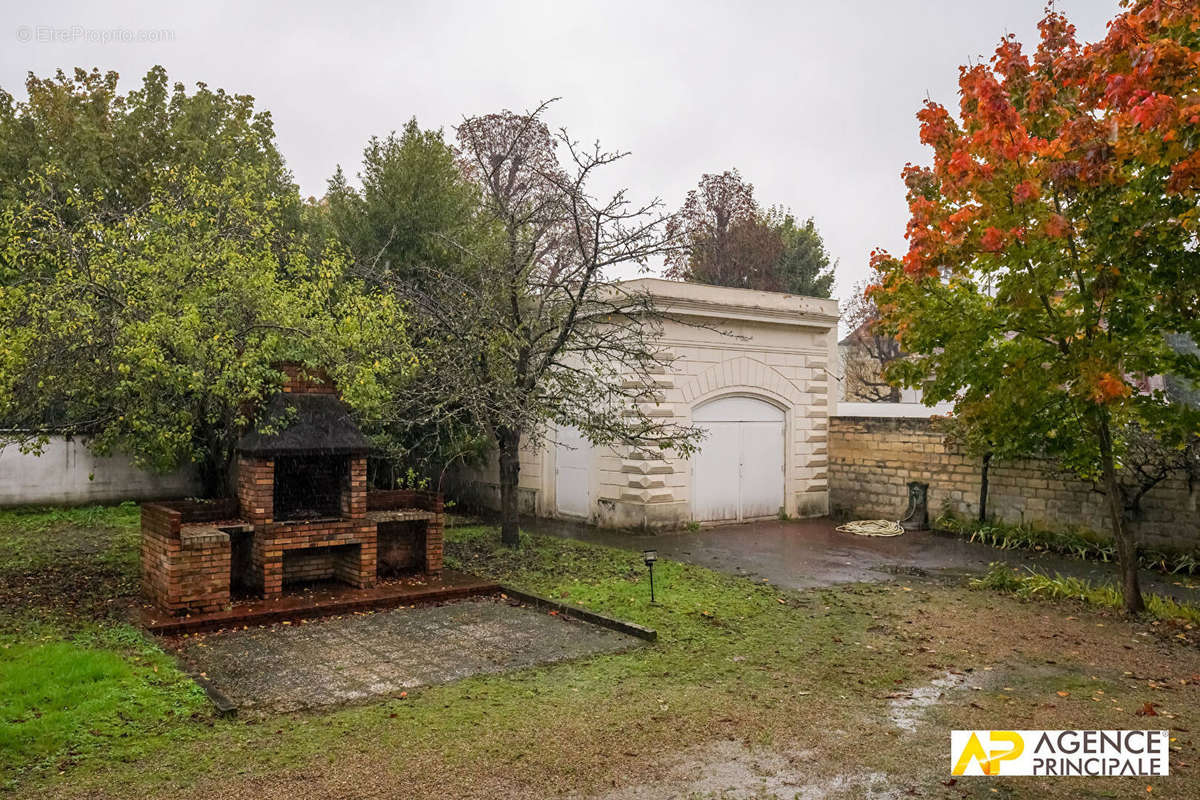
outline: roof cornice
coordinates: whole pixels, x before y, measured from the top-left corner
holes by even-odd
[[[658,310],[665,315],[685,316],[710,320],[741,321],[790,326],[825,331],[837,326],[839,318],[836,300],[775,292],[683,282],[658,278],[637,278],[619,283],[623,289],[640,291],[648,295]]]
[[[656,308],[666,316],[675,315],[774,324],[826,330],[837,326],[840,317],[820,312],[771,309],[700,300],[669,297],[654,297]]]

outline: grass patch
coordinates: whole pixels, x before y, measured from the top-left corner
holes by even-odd
[[[138,585],[138,505],[130,504],[68,508],[28,508],[0,511],[0,787],[12,788],[34,775],[60,770],[95,757],[119,759],[135,757],[166,731],[178,729],[181,720],[210,714],[202,692],[153,641],[122,620],[119,611]]]
[[[136,565],[136,544],[139,531],[140,511],[138,504],[128,502],[115,506],[90,506],[66,508],[31,507],[0,510],[0,573],[39,569],[54,565],[62,559],[85,557],[90,561],[112,562],[119,566]]]
[[[1084,529],[1052,531],[1025,525],[991,522],[981,523],[976,520],[967,520],[951,514],[944,514],[934,522],[934,529],[1004,550],[1025,549],[1041,552],[1049,552],[1075,558],[1111,562],[1116,560],[1115,544],[1110,539]],[[1143,568],[1170,574],[1200,575],[1200,552],[1142,547],[1139,550],[1139,565]]]
[[[0,510],[0,528],[17,527],[32,531],[42,531],[55,526],[65,524],[81,528],[94,527],[118,527],[138,524],[140,517],[140,507],[136,502],[127,501],[116,505],[99,505],[64,507],[56,506],[25,506]]]
[[[821,654],[819,645],[860,639],[873,621],[866,609],[851,611],[842,592],[797,593],[679,562],[662,560],[655,565],[656,605],[649,604],[648,572],[639,553],[552,537],[523,535],[519,549],[500,546],[494,527],[459,528],[447,534],[446,557],[450,567],[488,576],[509,585],[657,629],[660,643],[655,659],[671,659],[670,668],[682,675],[702,670],[708,675],[748,672],[748,665],[772,663],[779,671],[797,667],[805,658]],[[791,631],[812,646],[780,660],[779,643]],[[891,684],[894,671],[880,660],[879,669],[870,673],[872,683]]]
[[[1123,598],[1119,588],[1111,584],[1097,584],[1081,578],[1064,576],[1057,573],[1053,575],[1030,568],[1022,570],[999,564],[992,564],[990,570],[983,576],[970,581],[974,588],[999,590],[1027,600],[1047,600],[1051,601],[1072,600],[1096,606],[1119,610],[1123,608]],[[1147,612],[1152,618],[1164,621],[1182,621],[1200,626],[1200,609],[1156,594],[1143,593]]]
[[[24,508],[0,511],[0,636],[47,624],[62,630],[82,630],[115,616],[120,609],[118,601],[138,593],[139,510],[133,502],[114,506],[94,506],[70,508]]]
[[[44,633],[38,641],[5,641],[0,647],[0,718],[6,723],[0,726],[0,785],[11,783],[18,773],[48,768],[62,769],[77,760],[102,752],[106,758],[127,758],[140,752],[154,735],[173,728],[178,720],[207,710],[202,691],[176,669],[173,661],[132,627],[98,628],[89,635],[58,639]]]
[[[502,546],[496,528],[475,526],[447,530],[447,566],[498,579],[523,589],[658,629],[659,642],[635,650],[409,691],[408,697],[322,712],[224,721],[177,714],[154,732],[136,759],[115,758],[95,748],[80,748],[65,777],[29,771],[26,786],[71,797],[94,793],[154,797],[217,775],[261,780],[288,770],[372,760],[365,774],[387,777],[389,793],[397,796],[458,795],[465,780],[475,787],[475,796],[540,796],[549,783],[571,790],[593,791],[610,779],[616,764],[644,769],[667,746],[678,749],[722,735],[762,746],[787,744],[803,731],[833,724],[848,732],[861,728],[865,705],[844,703],[848,682],[878,706],[887,691],[912,678],[913,665],[867,629],[890,615],[882,607],[891,591],[871,586],[798,594],[686,564],[660,560],[655,569],[657,605],[650,605],[646,570],[638,554],[561,539],[523,535],[519,549]]]
[[[493,527],[469,526],[447,530],[447,565],[658,629],[659,642],[623,652],[411,690],[406,696],[324,711],[217,719],[156,643],[118,621],[105,604],[80,605],[54,591],[61,571],[83,572],[79,591],[106,602],[136,590],[136,513],[70,510],[74,519],[47,512],[0,516],[0,531],[28,548],[19,561],[0,559],[0,575],[26,577],[25,627],[14,627],[15,612],[0,605],[0,685],[0,728],[11,719],[0,754],[13,796],[58,798],[379,797],[542,798],[552,795],[586,796],[619,786],[642,787],[644,796],[689,796],[688,779],[720,764],[722,741],[793,764],[797,792],[820,796],[861,797],[860,786],[837,781],[866,773],[882,773],[899,794],[921,794],[945,779],[946,724],[923,723],[918,733],[901,737],[887,718],[889,698],[951,670],[994,670],[996,685],[942,708],[962,728],[985,728],[1002,721],[1018,727],[1118,727],[1144,723],[1131,712],[1147,699],[1121,675],[1158,675],[1162,643],[1128,650],[1129,633],[1095,625],[1089,611],[1070,623],[1047,609],[931,581],[794,592],[664,559],[654,568],[658,605],[650,605],[647,575],[639,554],[550,537],[523,536],[520,548],[503,547]],[[1195,707],[1196,689],[1172,679],[1177,686],[1162,712]],[[1195,651],[1179,646],[1170,660],[1185,678],[1200,671]],[[1072,787],[1036,786],[1036,796],[1067,800]],[[1182,772],[1163,788],[1188,785],[1193,776]],[[1196,761],[1190,742],[1180,759]],[[1103,687],[1102,703],[1086,693]],[[995,785],[979,782],[979,797]],[[670,765],[682,753],[685,767]]]

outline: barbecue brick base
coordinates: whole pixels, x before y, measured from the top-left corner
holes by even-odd
[[[368,443],[359,434],[321,439],[332,429],[319,414],[306,423],[315,427],[301,436],[313,439],[311,447],[293,442],[278,449],[251,444],[238,456],[236,500],[146,504],[142,511],[142,584],[148,600],[171,614],[216,611],[230,606],[231,585],[254,592],[267,599],[280,597],[286,584],[333,579],[359,589],[375,587],[380,570],[378,555],[379,525],[384,525],[389,538],[389,565],[399,561],[433,576],[443,569],[444,505],[440,495],[404,490],[368,492],[366,451]],[[280,365],[286,377],[282,393],[297,395],[332,395],[337,390],[323,373],[291,365]],[[337,503],[316,502],[309,511],[298,510],[295,501],[319,497],[337,491]],[[302,517],[319,512],[332,518],[277,520],[276,514]],[[276,475],[277,458],[302,458],[304,463],[293,461]]]
[[[374,587],[376,580],[376,526],[365,520],[327,520],[301,523],[273,523],[256,530],[251,559],[254,574],[260,576],[261,584],[257,586],[264,598],[278,597],[286,583],[309,580],[314,570],[322,570],[327,565],[330,576],[357,588]],[[295,575],[285,574],[285,560],[300,568]],[[293,557],[285,559],[285,553]]]
[[[182,511],[162,505],[148,505],[142,508],[142,583],[148,598],[158,606],[173,613],[217,611],[228,606],[230,601],[231,552],[229,534],[201,523],[184,525]]]
[[[362,518],[250,523],[244,517],[259,516],[263,505],[251,506],[251,513],[237,519],[238,500],[147,504],[142,508],[142,583],[145,596],[157,607],[172,614],[206,613],[230,607],[232,585],[237,584],[266,599],[280,597],[288,584],[332,579],[356,588],[375,587],[380,573],[411,572],[437,577],[443,571],[444,507],[440,495],[411,491],[363,492],[349,504],[364,511]],[[389,511],[409,509],[419,512],[416,519],[400,522],[374,521],[366,508],[386,516]],[[390,552],[384,563],[379,560],[380,529]],[[232,539],[243,543],[243,556],[235,556]],[[260,471],[255,483],[264,479]]]

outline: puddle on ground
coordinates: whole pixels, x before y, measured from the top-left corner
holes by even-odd
[[[662,777],[651,782],[615,788],[602,794],[589,796],[589,800],[658,800],[663,798],[697,800],[822,800],[829,797],[843,797],[870,800],[893,800],[901,796],[882,772],[865,772],[824,777],[817,775],[820,765],[811,751],[783,752],[771,749],[749,748],[738,740],[723,740],[690,748],[666,761],[660,767]]]
[[[907,732],[915,732],[928,709],[942,702],[946,693],[981,685],[977,675],[954,672],[946,672],[943,676],[932,680],[929,684],[909,690],[901,696],[891,698],[889,705],[889,718],[894,725]]]

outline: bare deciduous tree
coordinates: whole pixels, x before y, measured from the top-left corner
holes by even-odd
[[[1141,504],[1144,497],[1159,484],[1173,477],[1182,476],[1191,482],[1197,474],[1200,463],[1200,438],[1193,437],[1184,443],[1176,445],[1164,442],[1159,437],[1135,424],[1131,424],[1123,435],[1125,447],[1119,458],[1121,469],[1119,473],[1119,487],[1126,516],[1131,520],[1137,520],[1142,512]]]
[[[760,285],[773,279],[772,269],[783,253],[783,241],[776,231],[763,221],[750,184],[745,182],[735,168],[719,174],[703,174],[697,189],[689,192],[682,208],[669,222],[669,233],[682,244],[669,255],[667,276],[675,279],[720,285],[750,288],[778,288]]]
[[[878,318],[878,310],[873,302],[865,293],[865,285],[860,284],[854,288],[845,312],[845,318],[851,332],[843,342],[844,349],[844,393],[847,400],[867,402],[900,402],[900,386],[890,384],[884,377],[886,366],[904,357],[899,343],[895,338],[875,331],[875,323]]]
[[[697,188],[689,192],[681,209],[668,223],[668,234],[680,244],[668,256],[666,277],[699,283],[829,298],[834,276],[828,252],[812,218],[800,222],[787,208],[778,205],[763,211],[753,196],[753,187],[734,169],[718,174],[703,174]]]
[[[461,269],[439,271],[431,279],[394,286],[429,323],[427,340],[418,343],[424,364],[419,381],[409,389],[411,406],[470,419],[487,431],[499,451],[502,539],[511,545],[518,542],[517,493],[521,448],[544,442],[550,423],[577,426],[593,444],[616,444],[689,453],[698,441],[698,430],[649,413],[660,399],[655,378],[669,367],[669,358],[656,344],[663,320],[648,294],[613,280],[610,269],[620,264],[643,264],[672,250],[659,201],[635,205],[623,190],[601,200],[588,191],[595,174],[627,155],[577,143],[563,130],[553,133],[541,119],[548,103],[527,114],[504,112],[465,119],[456,132],[464,167],[481,188],[481,215],[491,234],[464,249]]]

